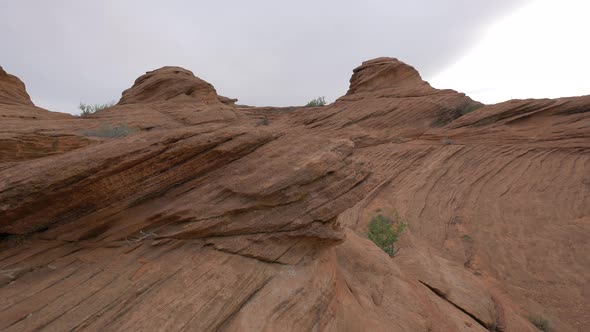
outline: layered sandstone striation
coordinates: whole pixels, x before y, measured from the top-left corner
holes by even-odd
[[[530,313],[548,318],[556,331],[584,331],[590,324],[587,282],[590,278],[590,119],[590,97],[515,101],[485,106],[456,91],[434,89],[411,67],[394,58],[379,58],[365,62],[353,72],[348,93],[329,106],[317,108],[263,108],[236,106],[235,101],[218,95],[212,85],[177,67],[165,67],[142,75],[115,106],[82,119],[33,107],[21,81],[5,74],[9,83],[0,87],[0,331],[81,330],[366,331],[536,331],[527,318]],[[409,225],[399,244],[401,251],[392,259],[365,237],[369,220],[378,211],[388,214],[397,210]],[[90,137],[87,132],[106,126],[124,126],[133,129],[127,137]]]
[[[173,101],[192,101],[196,103],[212,104],[221,103],[234,104],[238,99],[231,99],[218,95],[213,85],[197,77],[190,71],[180,67],[167,66],[153,71],[148,72],[137,79],[132,87],[124,91],[118,105],[131,104],[147,104],[152,102]]]
[[[13,75],[8,74],[1,66],[0,68],[0,103],[5,104],[13,104],[20,105],[33,106],[33,103],[30,98],[26,90],[25,85],[19,78]]]

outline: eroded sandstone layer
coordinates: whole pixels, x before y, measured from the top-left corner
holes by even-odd
[[[415,69],[391,57],[369,60],[354,70],[348,92],[331,105],[315,108],[260,108],[235,105],[236,100],[218,96],[213,86],[179,67],[166,67],[143,74],[114,107],[80,118],[35,107],[20,80],[0,70],[0,331],[64,330],[129,331],[536,331],[527,318],[531,314],[546,317],[556,331],[583,331],[590,327],[590,256],[590,96],[549,100],[515,100],[487,107],[458,92],[432,88]],[[409,225],[399,244],[400,252],[392,259],[366,238],[367,224],[378,210],[388,214],[396,209]],[[95,134],[112,128],[126,128],[122,138]]]

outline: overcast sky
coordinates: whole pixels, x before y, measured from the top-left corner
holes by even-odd
[[[300,105],[317,96],[326,96],[329,102],[346,92],[352,69],[365,60],[381,56],[396,57],[414,66],[437,87],[461,90],[486,102],[495,102],[514,97],[537,97],[536,92],[556,92],[540,82],[538,73],[546,73],[549,66],[557,74],[566,63],[567,70],[579,72],[570,62],[574,51],[584,70],[584,83],[588,83],[588,25],[586,0],[551,1],[547,0],[384,0],[274,1],[108,0],[96,1],[74,0],[0,0],[0,66],[23,79],[36,105],[56,111],[76,113],[79,102],[101,103],[119,99],[123,90],[131,86],[134,80],[146,71],[169,65],[183,66],[214,85],[220,94],[239,99],[239,103],[254,105]],[[560,90],[564,95],[590,93],[590,84],[580,88],[582,81],[575,86]],[[540,87],[536,90],[518,90],[526,76],[531,74]],[[545,65],[514,73],[512,68],[521,62],[532,66],[530,56]],[[513,84],[507,89],[504,82]]]

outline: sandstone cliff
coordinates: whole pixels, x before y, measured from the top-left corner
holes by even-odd
[[[0,71],[0,331],[60,330],[333,331],[536,331],[526,316],[538,313],[548,318],[556,331],[583,331],[589,327],[590,233],[590,96],[549,100],[519,100],[485,106],[456,91],[435,89],[422,79],[415,69],[393,58],[380,58],[365,62],[353,71],[349,91],[331,105],[317,108],[262,108],[237,106],[234,99],[218,96],[213,86],[179,67],[166,67],[146,73],[124,92],[117,106],[80,118],[35,108],[19,79]],[[366,238],[368,220],[377,212],[396,209],[410,226],[402,236],[398,255],[392,259]],[[131,128],[129,136],[113,138],[87,134],[106,126]]]

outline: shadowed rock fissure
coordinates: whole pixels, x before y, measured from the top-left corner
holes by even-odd
[[[453,306],[474,320],[480,325],[484,328],[488,330],[493,332],[497,331],[498,332],[503,332],[496,329],[496,323],[491,326],[487,326],[483,321],[473,314],[448,299],[444,293],[437,288],[433,287],[421,280],[417,280],[422,284],[439,297]]]

